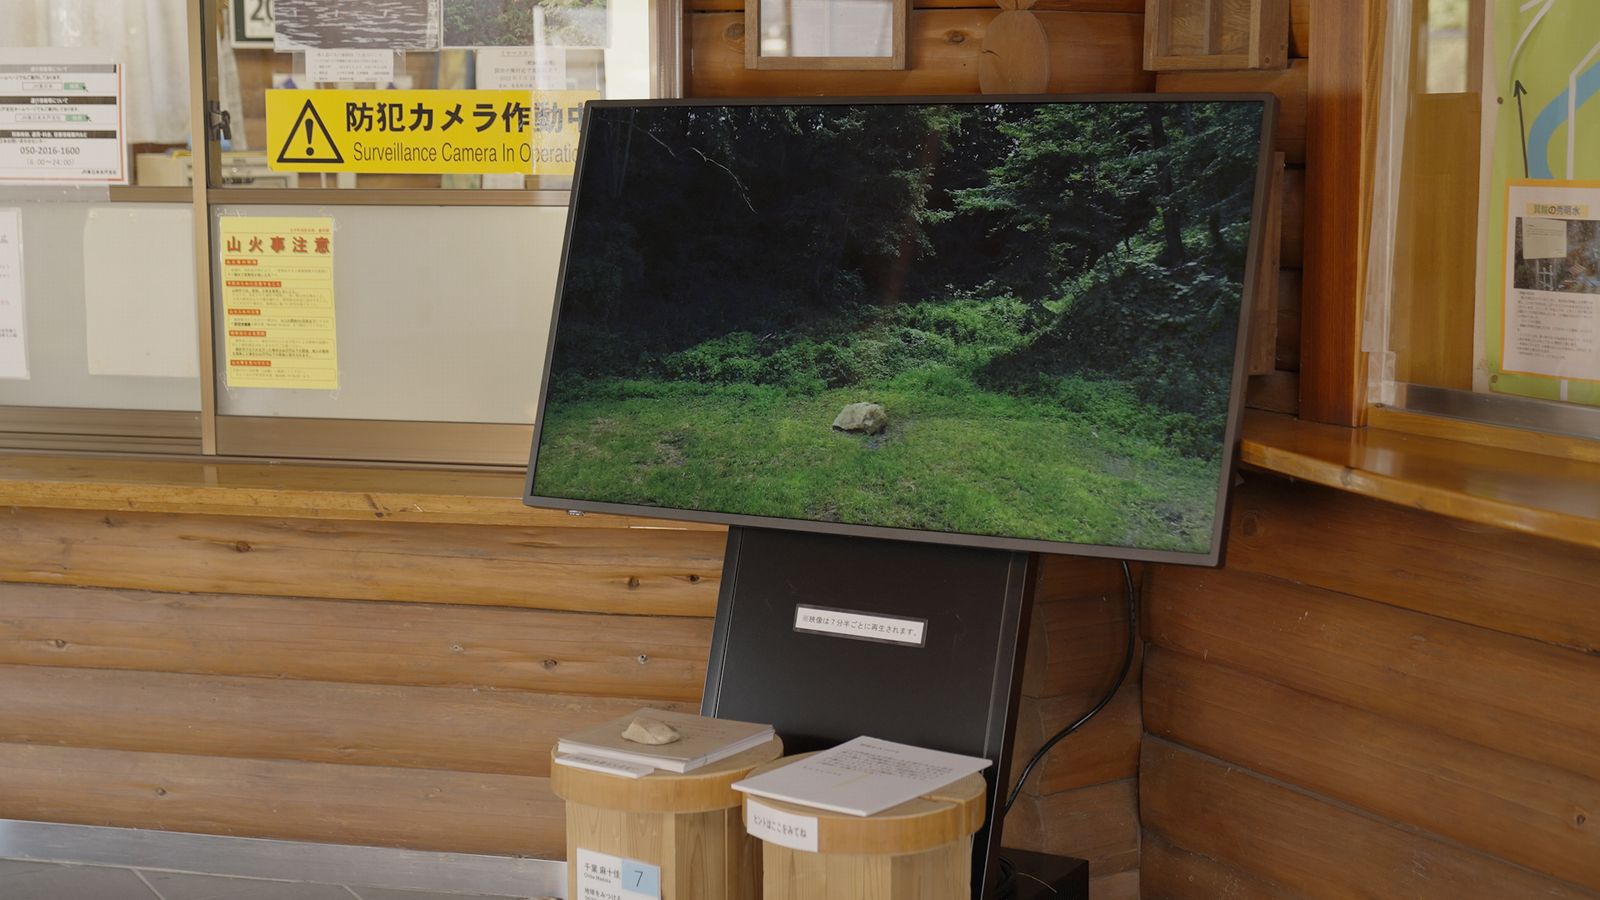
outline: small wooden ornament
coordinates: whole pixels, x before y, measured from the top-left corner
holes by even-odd
[[[1049,83],[1050,57],[1048,36],[1036,15],[1025,9],[1006,9],[990,21],[985,31],[979,65],[979,84],[981,92],[988,94],[1035,93],[1046,91]]]

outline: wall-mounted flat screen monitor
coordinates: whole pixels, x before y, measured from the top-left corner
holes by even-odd
[[[536,506],[984,546],[1205,564],[1217,562],[1244,380],[1244,328],[1262,231],[1272,100],[1259,96],[1144,96],[911,101],[593,102],[587,109],[525,500]]]

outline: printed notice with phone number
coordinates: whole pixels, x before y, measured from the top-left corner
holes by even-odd
[[[594,851],[578,848],[576,852],[576,894],[573,900],[659,900],[661,895],[659,866]]]
[[[219,230],[227,383],[228,388],[339,389],[333,274],[334,239],[332,218],[224,217],[219,220]]]
[[[14,48],[0,52],[0,183],[85,184],[126,184],[122,95],[123,67],[108,55],[90,49]]]

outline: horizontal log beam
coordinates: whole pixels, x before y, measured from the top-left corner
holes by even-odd
[[[130,670],[370,684],[452,686],[698,702],[710,646],[711,620],[673,617],[612,616],[487,607],[312,600],[295,598],[118,591],[0,583],[0,664]]]

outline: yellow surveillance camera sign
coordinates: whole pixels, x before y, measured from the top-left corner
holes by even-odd
[[[600,97],[592,91],[436,90],[275,90],[267,92],[268,158],[271,170],[297,172],[572,175],[584,102]]]

